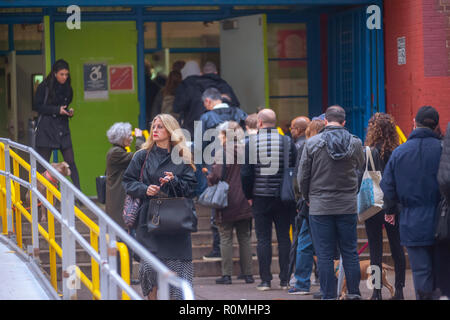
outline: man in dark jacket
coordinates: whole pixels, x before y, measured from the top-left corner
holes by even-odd
[[[304,145],[306,139],[305,132],[310,122],[310,118],[303,116],[299,116],[301,117],[297,117],[291,121],[290,129],[292,137],[294,141],[295,146],[297,150],[297,156],[294,174],[297,178],[298,168]]]
[[[347,299],[360,299],[359,285],[360,281],[360,270],[357,249],[357,194],[359,187],[359,171],[364,167],[364,157],[361,140],[349,133],[345,127],[345,110],[339,106],[331,106],[326,110],[325,119],[326,127],[318,134],[306,141],[300,163],[300,192],[309,205],[310,225],[314,244],[318,259],[319,278],[323,299],[335,299],[337,295],[334,264],[333,260],[335,256],[336,243],[338,243],[342,257],[348,291]]]
[[[436,271],[437,275],[437,280],[436,282],[441,291],[442,295],[447,296],[450,300],[450,272],[449,274],[450,266],[450,242],[441,241],[443,242],[436,244],[436,253],[437,257],[436,261],[437,269]],[[449,122],[444,140],[441,158],[439,166],[438,177],[438,181],[442,197],[443,197],[443,202],[446,201],[447,205],[450,203],[450,122]],[[450,209],[447,206],[447,208],[447,213]]]
[[[275,223],[278,244],[280,272],[279,276],[281,289],[288,289],[289,254],[291,243],[289,236],[290,218],[296,207],[287,206],[281,201],[280,192],[283,179],[284,147],[284,139],[288,139],[289,151],[289,166],[294,167],[296,152],[295,147],[290,138],[281,136],[276,128],[276,113],[270,109],[263,109],[258,114],[258,134],[250,136],[246,146],[246,158],[241,170],[241,177],[243,190],[246,197],[252,205],[257,239],[257,252],[261,284],[257,286],[257,290],[270,290],[272,277],[271,271],[272,251],[272,223]]]
[[[436,210],[440,198],[437,175],[441,153],[441,142],[433,131],[439,123],[439,116],[436,110],[428,105],[420,108],[414,120],[414,129],[406,142],[394,150],[386,166],[380,185],[384,193],[384,199],[387,209],[396,203],[400,203],[402,207],[399,218],[400,236],[401,244],[407,248],[409,258],[411,266],[417,299],[432,299],[432,293],[434,289],[434,278],[435,269],[433,265],[434,236],[436,220]]]
[[[199,76],[195,75],[187,77],[178,87],[176,91],[173,109],[174,113],[180,113],[180,120],[182,128],[187,129],[193,138],[194,130],[194,121],[199,120],[201,116],[206,110],[203,104],[202,97],[203,92],[208,88],[213,87],[217,88],[222,94],[225,94],[230,97],[232,106],[239,107],[239,102],[233,90],[225,80],[221,79],[217,72],[216,66],[211,62],[207,62],[203,68],[203,75]]]
[[[243,127],[244,126],[247,115],[244,111],[236,107],[231,107],[227,104],[222,102],[221,92],[215,88],[207,88],[202,95],[202,100],[207,111],[200,118],[202,126],[202,137],[207,130],[214,129],[220,124],[227,121],[234,121],[238,123]],[[219,260],[221,256],[220,249],[220,236],[215,221],[215,211],[213,208],[211,218],[211,228],[213,232],[213,247],[212,251],[203,257],[206,260],[215,261]],[[197,193],[203,192],[207,185],[205,176],[203,175],[202,170],[203,165],[197,166],[197,170],[196,174],[198,182],[198,188]],[[203,143],[194,145],[194,148],[202,148],[202,152],[209,143],[215,143],[213,142],[204,141]],[[209,163],[212,163],[212,157]]]

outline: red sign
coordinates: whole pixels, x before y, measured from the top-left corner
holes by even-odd
[[[109,90],[116,91],[134,91],[134,82],[133,65],[127,65],[125,66],[109,66]]]
[[[307,58],[306,43],[306,30],[281,30],[277,32],[278,48],[278,58],[296,59]],[[307,66],[305,61],[292,60],[290,61],[281,61],[278,65],[282,68],[300,67]]]

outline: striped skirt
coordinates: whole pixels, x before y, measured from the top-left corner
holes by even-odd
[[[169,269],[177,274],[177,276],[187,281],[192,288],[193,274],[193,265],[192,260],[165,259],[161,259],[161,262],[169,268]],[[142,291],[144,296],[147,297],[154,287],[157,287],[157,273],[148,262],[142,260],[140,264],[139,271],[139,278],[141,285]],[[175,300],[182,300],[183,298],[182,291],[179,289],[170,285],[169,284],[170,292],[170,299]]]

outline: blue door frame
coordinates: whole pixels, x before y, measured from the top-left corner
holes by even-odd
[[[329,103],[341,105],[346,111],[348,129],[354,134],[364,139],[368,121],[375,112],[385,112],[384,69],[384,43],[382,30],[369,30],[366,25],[367,17],[366,10],[367,6],[362,6],[357,8],[330,15],[328,22],[328,61],[329,67],[328,71]]]

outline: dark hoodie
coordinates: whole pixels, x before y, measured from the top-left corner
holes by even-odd
[[[194,128],[194,121],[199,120],[201,116],[206,110],[203,104],[202,95],[205,90],[211,87],[215,87],[223,94],[227,94],[231,99],[230,105],[234,107],[239,107],[239,102],[233,90],[225,80],[221,79],[219,75],[215,74],[205,74],[201,76],[196,76],[196,75],[187,77],[177,88],[173,107],[173,111],[180,114],[181,127],[186,129],[191,133],[191,137],[193,138]]]
[[[346,128],[338,126],[327,126],[317,135],[307,140],[302,154],[298,179],[301,193],[306,200],[310,202],[310,215],[317,215],[355,214],[357,211],[357,194],[359,187],[359,172],[364,169],[364,155],[361,140],[357,137],[350,134]]]

